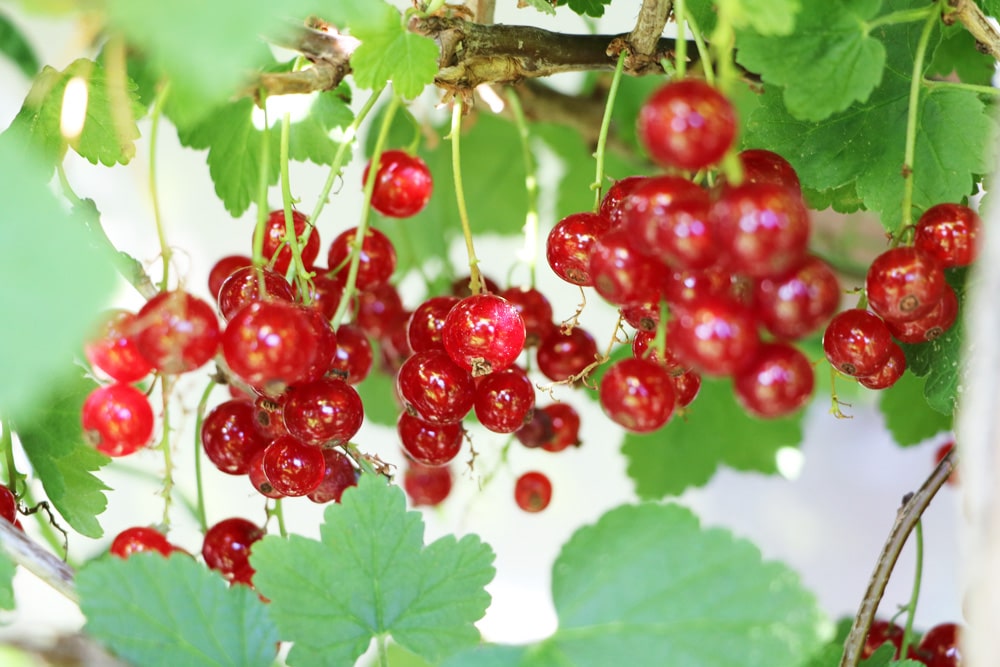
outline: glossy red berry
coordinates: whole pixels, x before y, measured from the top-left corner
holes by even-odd
[[[719,376],[732,375],[753,358],[759,345],[756,322],[749,308],[732,299],[716,296],[709,296],[672,308],[673,317],[668,324],[667,340],[673,353],[687,367],[708,375]]]
[[[303,496],[315,490],[321,482],[325,473],[325,461],[320,448],[305,443],[291,435],[284,435],[271,442],[264,450],[262,462],[262,469],[273,490],[286,496]]]
[[[413,352],[419,352],[437,349],[444,350],[444,345],[442,339],[442,331],[446,317],[453,307],[461,300],[457,297],[448,295],[429,298],[415,308],[408,321],[407,328],[408,343]]]
[[[688,370],[676,375],[671,375],[674,386],[676,397],[676,409],[684,408],[690,405],[697,396],[700,390],[702,382],[700,374],[692,370]]]
[[[112,555],[125,559],[136,553],[153,551],[167,557],[179,549],[169,542],[163,533],[152,527],[131,527],[120,532],[113,540],[109,550]]]
[[[403,450],[410,459],[424,466],[445,466],[457,456],[463,443],[464,429],[461,422],[438,425],[430,423],[404,412],[398,417],[397,430]]]
[[[138,328],[138,317],[131,312],[119,309],[106,312],[102,317],[96,331],[84,345],[84,352],[89,362],[115,380],[126,383],[138,381],[151,372],[152,364],[140,353],[135,336]]]
[[[960,642],[961,626],[955,623],[942,623],[931,628],[924,634],[916,649],[917,654],[927,667],[960,667],[963,663],[963,657]]]
[[[982,224],[981,219],[975,211],[966,206],[950,203],[942,203],[927,209],[917,222],[914,243],[916,248],[935,257],[943,266],[949,268],[969,265],[976,259],[978,252],[978,238]]]
[[[646,180],[646,176],[629,176],[615,182],[607,191],[602,199],[599,210],[600,214],[609,220],[612,227],[619,225],[622,220],[622,206],[625,199],[635,188]]]
[[[650,332],[654,332],[659,322],[660,314],[660,302],[654,303],[648,302],[646,303],[632,303],[622,307],[619,310],[624,320],[631,326],[639,331]],[[671,279],[667,279],[666,285],[669,286]]]
[[[295,291],[282,275],[267,269],[250,267],[237,268],[223,283],[217,295],[220,314],[228,321],[240,309],[252,302],[278,300],[290,303],[295,300]]]
[[[336,313],[342,300],[347,277],[347,273],[333,274],[326,269],[314,268],[316,273],[308,284],[308,290],[312,307],[322,313],[327,320],[332,320]]]
[[[229,518],[215,524],[208,529],[203,540],[202,557],[208,567],[219,572],[228,580],[249,583],[253,570],[248,561],[253,544],[264,536],[264,530],[244,518]]]
[[[781,156],[771,151],[762,149],[746,149],[737,154],[743,169],[743,182],[754,183],[765,182],[785,186],[797,193],[801,193],[800,182],[796,172],[790,163]]]
[[[756,282],[754,296],[754,311],[761,324],[776,337],[789,340],[798,340],[816,331],[836,313],[840,300],[841,292],[838,280],[832,268],[824,261],[814,256],[809,256],[800,265],[785,274],[775,277],[765,277]]]
[[[662,365],[647,359],[625,358],[614,363],[601,378],[599,394],[601,406],[609,418],[629,431],[636,433],[647,433],[657,430],[667,423],[673,413],[676,401],[674,385],[669,374]]]
[[[619,227],[603,233],[592,246],[588,271],[596,291],[607,301],[617,306],[639,303],[657,302],[662,298],[669,273],[665,265],[658,259],[636,251],[632,245],[634,238],[626,228]]]
[[[689,180],[678,176],[664,175],[644,179],[633,187],[621,203],[619,209],[620,226],[634,235],[637,249],[652,254],[657,251],[646,245],[652,240],[681,233],[675,224],[668,219],[671,210],[684,210],[693,215],[700,206],[708,204],[707,194],[701,187]],[[703,239],[696,239],[699,245]],[[698,237],[702,230],[697,229]]]
[[[209,293],[213,299],[217,299],[220,290],[224,281],[238,269],[252,266],[252,259],[244,255],[228,255],[218,260],[213,266],[209,273],[208,284]]]
[[[889,356],[892,343],[891,334],[883,321],[876,315],[862,309],[849,309],[837,314],[827,326],[823,339],[824,352],[831,365],[844,374],[855,377],[870,375],[878,371],[885,363]]]
[[[258,432],[269,442],[275,438],[287,434],[282,415],[284,394],[275,397],[257,396],[253,402],[254,425]]]
[[[452,488],[452,475],[449,466],[424,466],[412,461],[404,472],[403,483],[404,488],[413,506],[437,506],[448,497]]]
[[[81,409],[81,419],[84,436],[96,449],[107,456],[116,457],[129,455],[146,446],[152,438],[154,425],[154,415],[148,398],[133,386],[119,383],[95,389],[88,395]]]
[[[504,371],[483,377],[476,385],[474,408],[477,419],[488,430],[498,433],[512,433],[518,430],[530,419],[535,403],[535,395],[534,386],[522,369],[513,367]]]
[[[248,476],[249,480],[256,491],[265,497],[273,499],[283,498],[285,495],[277,491],[273,488],[264,471],[263,466],[263,460],[264,450],[262,449],[255,454],[251,460],[248,472]]]
[[[251,402],[243,400],[231,400],[219,404],[208,413],[202,423],[201,436],[202,447],[208,459],[222,472],[233,475],[247,474],[251,461],[255,454],[264,449],[268,441],[258,430],[255,423],[254,407]]]
[[[358,268],[356,278],[356,285],[359,290],[366,290],[389,281],[396,268],[396,253],[393,244],[385,234],[375,228],[368,228],[358,254]],[[338,235],[332,242],[328,252],[328,262],[329,270],[338,276],[347,276],[358,228],[351,228]]]
[[[581,443],[579,433],[581,422],[579,414],[572,405],[562,402],[548,404],[539,410],[547,415],[551,424],[552,436],[540,446],[546,451],[555,453],[570,447],[579,447]]]
[[[857,377],[859,384],[869,389],[876,390],[886,389],[894,385],[903,375],[907,366],[905,354],[900,346],[892,342],[889,347],[889,355],[881,367],[873,374]]]
[[[293,255],[289,242],[299,243],[299,239],[303,236],[309,223],[305,215],[297,211],[292,211],[293,226],[296,239],[287,239],[287,226],[284,210],[280,209],[271,212],[265,224],[263,247],[263,256],[269,262],[269,266],[278,274],[285,275],[293,260]],[[320,240],[318,232],[313,228],[305,245],[301,247],[300,254],[304,268],[308,271],[312,270],[320,248]]]
[[[639,331],[633,338],[631,346],[634,358],[649,359],[661,364],[673,376],[683,373],[685,369],[683,364],[672,351],[669,345],[665,346],[662,358],[655,346],[655,332]]]
[[[741,406],[751,415],[765,419],[777,418],[791,414],[806,404],[812,395],[815,380],[812,364],[802,352],[790,344],[779,342],[762,344],[751,362],[734,375],[734,393]]]
[[[396,384],[399,395],[407,408],[423,420],[439,425],[460,422],[472,408],[474,401],[474,382],[469,372],[456,365],[444,351],[429,351],[414,354],[402,364],[397,375]]]
[[[730,102],[721,92],[703,80],[695,79],[684,79],[670,82],[653,93],[640,110],[638,121],[638,137],[654,161],[665,167],[675,167],[693,171],[709,167],[719,162],[732,145],[735,138],[737,122],[735,112]]]
[[[208,303],[181,291],[162,292],[149,300],[138,313],[138,329],[135,341],[142,356],[162,373],[175,374],[194,370],[208,362],[218,351],[220,336],[219,324],[213,309]]]
[[[553,438],[554,432],[552,420],[548,413],[541,409],[535,409],[532,413],[530,419],[517,430],[514,434],[520,443],[529,448],[538,448],[549,442]]]
[[[949,330],[957,319],[959,307],[958,299],[954,290],[950,285],[946,285],[941,299],[927,314],[922,317],[907,322],[894,322],[887,319],[886,324],[893,337],[901,342],[913,344],[919,344],[936,339]]]
[[[583,327],[577,326],[567,333],[557,328],[541,341],[536,351],[536,359],[539,370],[548,378],[554,382],[561,382],[581,373],[586,367],[595,362],[598,354],[596,341]]]
[[[516,480],[514,491],[515,501],[519,508],[526,512],[533,513],[540,512],[547,508],[550,503],[552,494],[552,487],[551,482],[547,476],[540,472],[531,471],[523,474]]]
[[[13,524],[17,519],[17,500],[10,488],[4,485],[0,485],[0,517]]]
[[[425,207],[431,195],[433,187],[432,176],[426,164],[420,157],[411,155],[401,150],[388,150],[381,154],[370,205],[382,215],[397,218],[406,218],[417,214]],[[370,166],[369,162],[364,171],[362,183],[367,183]]]
[[[289,433],[307,444],[324,447],[332,447],[349,442],[359,430],[363,422],[364,414],[361,398],[352,386],[340,379],[325,377],[310,383],[291,386],[286,392],[282,409],[283,421]]]
[[[517,308],[502,297],[490,294],[479,294],[462,299],[448,312],[441,330],[443,347],[454,362],[477,377],[509,368],[517,359],[524,347],[526,336],[525,327]]]
[[[402,300],[397,290],[393,285],[385,283],[360,292],[357,297],[354,318],[354,323],[363,329],[365,333],[374,339],[381,339],[385,338],[398,328],[406,326],[406,321],[409,316],[403,305]]]
[[[321,504],[331,502],[340,503],[343,492],[348,488],[357,485],[359,472],[355,468],[348,457],[336,449],[322,449],[325,462],[325,469],[323,479],[314,491],[306,495],[311,501]]]
[[[559,221],[548,234],[546,244],[546,259],[552,271],[564,281],[581,286],[589,286],[593,284],[589,271],[589,262],[591,249],[598,237],[610,227],[610,222],[604,217],[598,214],[587,212],[573,213]]]
[[[901,246],[885,251],[873,260],[866,277],[866,290],[870,308],[884,319],[900,322],[915,320],[929,313],[943,296],[946,283],[942,265],[936,258],[912,246]]]
[[[373,350],[370,342],[362,329],[356,325],[350,324],[343,324],[336,331],[337,348],[329,371],[353,385],[357,385],[367,377],[373,364]]]
[[[500,296],[512,304],[518,311],[525,326],[526,335],[525,346],[530,347],[535,346],[556,327],[553,321],[553,308],[547,297],[537,289],[530,287],[512,287],[500,292]]]

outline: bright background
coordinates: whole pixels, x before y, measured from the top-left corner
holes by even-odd
[[[829,415],[827,398],[810,406],[801,457],[789,457],[789,479],[721,470],[707,487],[686,493],[677,501],[693,509],[707,525],[724,526],[755,542],[767,558],[782,560],[799,572],[831,618],[854,614],[903,494],[917,489],[932,467],[934,450],[948,434],[904,451],[893,444],[873,404],[856,404],[848,410],[852,419],[838,420]],[[577,529],[618,504],[636,501],[619,449],[621,434],[589,399],[563,387],[556,394],[582,411],[583,447],[556,455],[516,446],[491,483],[480,491],[479,480],[496,467],[497,454],[507,438],[476,429],[473,435],[479,457],[475,474],[455,464],[455,490],[443,508],[424,512],[428,540],[448,532],[477,533],[495,549],[497,576],[489,588],[494,601],[480,626],[487,640],[517,642],[547,636],[556,626],[549,593],[550,569],[562,543]],[[173,128],[165,126],[158,147],[159,189],[168,238],[176,253],[174,273],[192,293],[208,298],[206,278],[214,261],[227,254],[249,254],[253,209],[239,221],[231,219],[215,196],[203,153],[179,147]],[[144,137],[137,144],[137,156],[128,168],[93,167],[70,151],[66,172],[79,195],[95,199],[111,240],[156,271],[158,253],[148,187],[149,143]],[[957,535],[960,518],[958,492],[946,486],[925,515],[925,567],[916,627],[962,619]],[[101,518],[108,539],[126,526],[159,522],[163,505],[156,484],[129,472],[137,468],[161,475],[162,458],[150,450],[108,468],[109,509]],[[23,571],[16,577],[18,612],[0,614],[0,635],[24,637],[78,629],[83,620],[74,606]],[[88,51],[79,24],[25,16],[14,7],[0,4],[29,35],[43,63],[61,69]],[[210,522],[236,515],[263,521],[263,503],[244,478],[226,477],[208,465],[205,474]],[[173,410],[179,490],[193,498],[191,455],[194,407],[205,383],[203,375],[183,379],[177,391],[185,397],[186,410]],[[340,190],[317,225],[321,240],[327,244],[339,231],[358,224],[361,202],[361,165],[355,161],[347,170]],[[513,480],[529,468],[549,474],[555,489],[551,507],[536,516],[523,513],[512,503]],[[588,31],[583,21],[562,9],[554,20],[528,9],[515,11],[513,0],[499,2],[497,22],[529,23],[570,32]],[[7,61],[0,61],[0,128],[8,126],[31,84]],[[484,237],[476,241],[484,272],[502,281],[521,242]],[[884,617],[908,601],[913,577],[913,552],[909,546],[902,556],[881,608]],[[541,260],[537,285],[552,299],[558,320],[572,315],[579,294],[555,278]],[[401,465],[395,430],[366,425],[355,440],[361,448]],[[326,177],[326,169],[292,163],[293,192],[309,211]],[[291,499],[284,508],[291,531],[316,536],[322,508],[304,499]],[[611,310],[592,297],[581,322],[600,342],[609,340],[615,320]],[[176,502],[171,539],[194,553],[201,548],[196,524]],[[632,28],[639,1],[616,1],[614,14],[599,21],[600,32],[626,32]],[[74,536],[70,552],[78,559],[99,553],[108,543]],[[124,284],[116,303],[137,310],[142,299]],[[403,282],[408,307],[417,305],[413,281]],[[554,223],[542,194],[543,233]],[[464,247],[455,245],[451,259],[459,268],[464,262]],[[430,114],[436,99],[431,95],[421,100]],[[465,156],[466,169],[475,169],[475,155]],[[279,205],[280,191],[272,188],[271,205]],[[224,388],[214,394],[213,404],[226,399]],[[558,165],[549,165],[548,177],[558,176]],[[59,266],[41,266],[38,270],[59,272]]]

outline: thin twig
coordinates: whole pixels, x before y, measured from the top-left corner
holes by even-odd
[[[61,560],[35,543],[20,530],[4,519],[0,519],[0,547],[12,560],[37,576],[71,601],[78,604],[79,600],[75,587],[73,570]]]
[[[840,663],[841,667],[855,667],[860,660],[862,649],[891,574],[907,539],[935,495],[955,469],[955,451],[954,447],[942,460],[917,492],[906,496],[897,513],[896,519],[880,555],[849,634],[845,642],[844,653]]]

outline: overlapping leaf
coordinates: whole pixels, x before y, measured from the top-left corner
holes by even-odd
[[[784,35],[790,33],[795,25],[800,8],[800,0],[718,0],[719,12],[724,12],[729,16],[733,26],[739,29],[749,28],[762,35]],[[805,2],[807,6],[814,3]]]
[[[603,16],[605,10],[605,6],[610,4],[611,0],[568,0],[568,4],[569,8],[578,14],[590,16],[597,18]]]
[[[880,393],[879,400],[879,408],[884,417],[886,425],[896,443],[902,446],[916,445],[942,432],[952,428],[952,415],[943,413],[930,407],[925,396],[926,379],[918,377],[912,373],[906,373],[896,384]]]
[[[40,68],[38,59],[30,43],[19,29],[7,16],[0,14],[0,53],[14,62],[25,76],[31,78],[37,74]]]
[[[490,598],[483,588],[493,578],[493,552],[474,535],[458,540],[448,535],[424,547],[421,515],[406,511],[403,491],[374,475],[362,475],[358,485],[346,491],[341,502],[327,508],[320,541],[293,536],[287,540],[267,536],[252,549],[251,562],[256,569],[255,584],[271,602],[269,608],[283,638],[295,642],[288,661],[296,665],[352,664],[368,647],[373,637],[391,635],[395,642],[434,664],[453,652],[476,643],[479,635],[473,624],[484,614]]]

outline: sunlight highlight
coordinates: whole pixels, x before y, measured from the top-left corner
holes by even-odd
[[[83,77],[73,77],[67,84],[64,91],[60,117],[60,132],[67,141],[71,142],[75,140],[81,135],[86,119],[89,94],[87,83]]]

